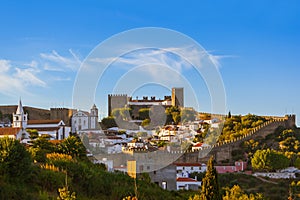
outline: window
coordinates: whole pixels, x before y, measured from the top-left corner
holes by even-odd
[[[191,170],[193,170],[193,167],[191,167]]]
[[[18,122],[19,118],[19,117],[17,116],[15,117]]]
[[[167,183],[168,182],[164,181],[162,183],[162,187],[165,191],[167,188]]]
[[[152,172],[155,174],[156,174],[156,171]],[[157,184],[159,183],[157,182],[156,182]]]

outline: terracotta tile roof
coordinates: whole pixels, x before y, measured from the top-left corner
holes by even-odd
[[[187,166],[185,167],[192,166],[202,166],[202,164],[200,163],[174,163],[174,165],[179,166]]]
[[[180,177],[175,180],[178,182],[196,182],[198,181],[191,178]]]
[[[28,120],[28,124],[30,125],[35,124],[57,124],[62,120],[59,119],[55,119],[57,120]]]
[[[20,128],[16,128],[6,127],[4,128],[0,128],[0,135],[15,135],[22,129]]]
[[[204,144],[202,143],[197,143],[197,144],[192,147],[200,147]]]

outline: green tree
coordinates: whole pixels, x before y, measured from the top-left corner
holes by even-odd
[[[30,135],[30,139],[33,140],[37,138],[38,138],[39,135],[37,130],[35,129],[28,129],[26,130]]]
[[[221,199],[219,191],[218,179],[218,175],[216,170],[213,164],[213,157],[211,157],[208,162],[207,167],[207,169],[204,178],[203,177],[202,182],[201,199],[204,200],[219,200]]]
[[[102,119],[101,124],[105,127],[102,127],[107,129],[113,127],[117,127],[117,124],[113,116],[108,116],[110,117],[106,117]]]
[[[29,148],[29,152],[31,153],[33,159],[38,162],[45,162],[46,160],[46,154],[54,152],[54,148],[55,149],[53,144],[48,141],[50,140],[45,137],[41,136],[31,142],[32,144],[33,145]]]
[[[225,188],[225,195],[223,196],[223,200],[262,200],[264,199],[262,195],[263,194],[257,193],[259,194],[251,194],[249,195],[245,194],[243,190],[237,185],[235,185],[231,188]]]
[[[74,158],[85,158],[86,156],[86,149],[83,144],[79,137],[73,136],[69,136],[68,138],[64,139],[65,140],[61,143],[60,143],[58,147],[59,151],[59,152],[70,155]]]
[[[193,108],[182,108],[180,113],[181,117],[181,121],[184,123],[184,122],[193,121],[195,120],[197,113]]]
[[[32,164],[30,155],[26,150],[24,146],[17,140],[11,139],[7,137],[3,137],[5,138],[0,138],[0,174],[6,176],[21,179],[26,179],[30,173],[31,162]]]
[[[229,111],[228,116],[228,118],[231,118],[231,111]]]
[[[143,127],[149,126],[150,122],[151,122],[150,119],[144,119],[141,124]]]
[[[180,110],[179,108],[175,106],[170,106],[172,107],[168,107],[165,111],[166,117],[166,124],[170,124],[175,123],[175,124],[179,123],[181,118],[180,114]]]
[[[261,170],[272,171],[285,168],[288,167],[290,162],[288,158],[283,154],[274,150],[267,149],[265,150],[257,150],[253,156],[253,157],[251,160],[252,168],[257,170]]]

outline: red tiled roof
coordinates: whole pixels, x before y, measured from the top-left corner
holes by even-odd
[[[175,180],[178,182],[196,182],[198,181],[191,178],[180,177]]]
[[[22,129],[20,128],[16,128],[6,127],[4,128],[0,128],[0,135],[15,135]]]
[[[62,120],[57,119],[55,120],[28,120],[28,124],[57,124]]]
[[[197,143],[197,144],[192,147],[200,147],[204,144],[202,143]]]
[[[179,166],[202,166],[202,164],[200,163],[174,163],[174,165]]]

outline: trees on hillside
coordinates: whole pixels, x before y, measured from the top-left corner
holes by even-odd
[[[179,108],[175,106],[171,106],[171,107],[166,108],[165,112],[166,116],[166,124],[173,124],[171,123],[178,124],[180,121],[180,110]]]
[[[25,179],[30,173],[31,159],[30,155],[26,150],[24,146],[17,140],[11,139],[7,137],[3,137],[5,138],[0,138],[0,175],[5,176],[9,176],[6,178],[12,178],[10,177],[21,179]]]
[[[180,116],[181,114],[181,120],[184,124],[184,122],[193,121],[195,120],[197,113],[194,109],[190,108],[182,108],[181,111]]]
[[[113,116],[108,116],[110,117],[106,117],[102,119],[101,123],[104,127],[101,128],[105,128],[107,129],[113,127],[117,127],[117,124]]]
[[[272,171],[285,168],[288,167],[290,162],[288,158],[282,153],[275,150],[265,149],[267,150],[257,150],[254,154],[252,159],[251,160],[252,168],[257,170],[261,170]]]
[[[58,147],[58,151],[61,153],[70,155],[74,158],[84,158],[86,155],[86,149],[79,137],[73,136],[69,136],[69,137],[65,139],[62,143],[60,143]]]
[[[258,193],[259,194],[251,194],[247,195],[238,185],[235,185],[231,188],[225,188],[225,195],[223,196],[223,200],[262,200],[264,199],[262,194]]]
[[[208,162],[207,165],[207,169],[204,177],[202,180],[201,199],[204,200],[219,200],[221,199],[219,191],[218,179],[218,175],[216,170],[213,164],[213,157],[211,157]]]
[[[219,137],[219,141],[228,140],[232,140],[246,134],[251,130],[267,121],[265,118],[256,115],[250,114],[243,116],[231,116],[230,118],[226,118],[222,132],[221,136]]]
[[[45,137],[41,136],[32,141],[32,146],[28,149],[31,154],[31,155],[33,159],[34,160],[38,162],[45,162],[46,160],[46,154],[49,153],[53,152],[54,150],[55,149],[53,144],[49,142],[49,139]]]
[[[204,178],[203,177],[202,182],[201,193],[199,194],[189,198],[189,200],[221,200],[221,197],[218,182],[218,175],[216,170],[213,164],[213,157],[211,157],[208,162],[207,165],[207,170],[206,170]]]

